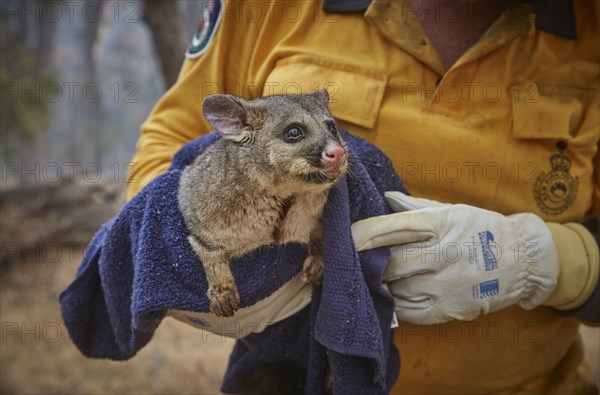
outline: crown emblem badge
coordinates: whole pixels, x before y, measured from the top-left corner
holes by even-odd
[[[559,152],[552,155],[550,159],[550,163],[552,170],[547,173],[543,171],[540,173],[534,185],[534,195],[536,203],[539,209],[546,214],[555,216],[561,214],[572,205],[577,195],[578,186],[579,182],[578,177],[573,178],[569,173],[571,166],[571,160],[561,152],[566,148],[566,143],[560,142],[556,144]]]

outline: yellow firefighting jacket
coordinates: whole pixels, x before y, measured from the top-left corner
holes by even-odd
[[[398,173],[413,195],[453,203],[464,203],[504,213],[532,212],[552,223],[578,222],[587,214],[600,212],[600,182],[598,174],[599,96],[598,2],[574,0],[577,40],[536,28],[536,16],[527,4],[512,5],[448,71],[444,68],[408,1],[395,0],[351,1],[351,9],[337,9],[340,13],[325,12],[320,1],[228,1],[206,11],[200,30],[194,37],[177,83],[164,95],[142,127],[128,187],[130,197],[169,166],[174,153],[187,142],[211,130],[201,113],[202,98],[215,93],[229,93],[249,98],[278,93],[304,93],[324,88],[330,91],[331,109],[341,127],[377,145],[391,158]],[[577,321],[543,307],[530,311],[512,307],[471,321],[423,326],[401,323],[393,338],[404,361],[394,393],[586,393],[592,390],[584,370]],[[579,228],[582,240],[570,233],[575,252],[557,242],[561,261],[561,272],[555,306],[572,309],[585,301],[597,284],[597,267],[571,267],[566,256],[585,253],[581,245],[589,246],[589,235]],[[325,1],[325,8],[335,11],[341,2]],[[440,2],[438,13],[454,14]]]

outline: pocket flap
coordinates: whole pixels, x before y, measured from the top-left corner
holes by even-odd
[[[581,120],[583,105],[579,99],[556,87],[542,88],[530,81],[511,87],[512,107],[513,137],[525,139],[536,139],[540,138],[570,140],[574,135]]]
[[[337,118],[368,128],[373,128],[375,124],[387,82],[387,74],[355,65],[344,64],[317,57],[305,55],[296,55],[279,61],[268,77],[262,95],[304,93],[309,93],[321,89],[328,89],[330,97],[330,108],[333,115]]]

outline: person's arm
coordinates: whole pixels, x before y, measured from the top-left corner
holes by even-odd
[[[599,144],[594,161],[594,194],[592,211],[593,215],[586,218],[578,225],[572,226],[568,234],[574,241],[573,246],[569,246],[567,237],[561,240],[558,249],[561,256],[561,268],[562,274],[559,278],[556,293],[563,289],[563,294],[568,295],[569,288],[572,295],[579,291],[581,295],[568,305],[560,307],[551,304],[559,314],[576,318],[586,321],[596,323],[600,322],[600,275],[598,266],[600,239],[600,166],[600,146]],[[571,256],[574,262],[581,262],[572,269],[564,270],[562,262],[566,260]],[[570,250],[576,250],[575,255],[570,254]],[[553,294],[549,300],[558,299]],[[591,127],[599,127],[595,121]],[[567,273],[571,274],[567,280]]]
[[[185,60],[177,82],[168,91],[155,106],[148,118],[141,126],[141,134],[136,145],[136,150],[128,177],[128,199],[130,199],[156,176],[167,171],[175,153],[182,145],[210,131],[210,127],[203,117],[201,110],[202,100],[208,95],[222,92],[239,94],[246,83],[247,70],[249,66],[255,41],[261,25],[242,17],[238,17],[235,11],[236,1],[221,2],[225,5],[214,27],[214,37],[206,43],[205,52],[194,58],[189,58]]]
[[[573,317],[591,323],[600,323],[600,255],[599,251],[600,179],[600,147],[596,145],[595,156],[589,164],[589,171],[594,171],[592,204],[588,212],[591,216],[579,222],[555,223],[548,217],[545,222],[535,215],[522,213],[515,216],[500,216],[493,212],[498,221],[488,221],[486,211],[476,207],[461,205],[450,206],[427,200],[396,195],[395,202],[398,213],[391,214],[388,219],[375,218],[353,225],[353,234],[364,250],[384,245],[393,246],[391,263],[388,269],[390,288],[398,306],[402,306],[398,314],[401,319],[415,323],[437,323],[457,319],[472,319],[483,313],[494,311],[515,304],[528,309],[542,305],[553,309],[557,314]],[[472,270],[480,262],[485,260],[478,235],[481,230],[488,230],[495,236],[490,241],[500,247],[505,264],[498,267],[507,271],[487,270]],[[586,115],[580,123],[578,133],[598,133],[597,99],[590,104]],[[457,247],[461,256],[444,256],[445,247],[452,253]],[[442,247],[442,254],[435,254],[436,250],[430,247],[437,241]],[[472,240],[479,244],[477,249],[471,249]],[[467,237],[463,239],[459,233],[462,228]],[[520,247],[518,255],[513,246]],[[473,255],[474,250],[478,252],[479,258]],[[482,292],[490,297],[480,297]]]
[[[598,276],[600,265],[598,246],[590,231],[580,224],[572,223],[563,224],[547,223],[532,213],[522,213],[509,216],[467,205],[452,205],[392,192],[385,195],[394,214],[357,222],[353,226],[353,235],[358,251],[383,246],[393,246],[390,262],[385,275],[395,300],[398,315],[402,320],[419,324],[431,324],[445,322],[455,319],[466,320],[516,304],[525,309],[532,309],[542,305],[551,307],[561,314],[573,316],[586,321],[600,322],[598,291]],[[588,224],[593,231],[593,222]]]

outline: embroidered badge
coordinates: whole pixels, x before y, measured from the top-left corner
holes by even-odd
[[[197,31],[192,37],[192,41],[189,46],[186,53],[186,57],[191,58],[195,58],[203,54],[208,49],[209,45],[213,39],[221,20],[221,16],[223,7],[222,0],[209,0],[205,9],[204,10],[202,19],[199,23]]]
[[[537,205],[542,212],[549,215],[558,215],[562,213],[571,206],[577,196],[578,184],[578,177],[573,178],[569,173],[571,166],[571,160],[561,152],[567,147],[566,143],[561,141],[557,143],[558,153],[552,155],[550,159],[552,170],[547,173],[542,171],[538,177],[534,185],[534,196]]]

